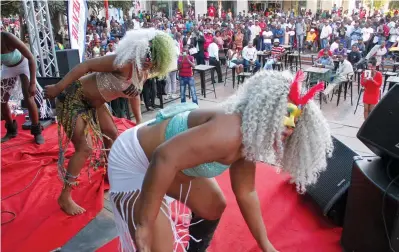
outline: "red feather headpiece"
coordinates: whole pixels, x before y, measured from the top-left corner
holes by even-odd
[[[289,94],[289,98],[291,102],[300,107],[301,107],[308,103],[308,101],[314,97],[316,93],[320,92],[320,91],[324,90],[324,82],[321,82],[311,88],[305,95],[301,97],[301,85],[304,79],[304,74],[302,71],[298,71],[291,85]]]

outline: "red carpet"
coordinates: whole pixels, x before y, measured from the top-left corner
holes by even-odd
[[[294,186],[288,184],[288,177],[277,174],[274,169],[262,164],[258,164],[257,176],[256,180],[258,193],[262,208],[263,217],[268,231],[269,238],[275,246],[280,252],[337,252],[342,250],[339,244],[339,240],[341,235],[341,229],[333,226],[318,212],[316,207],[304,197],[296,193]],[[227,206],[208,252],[220,252],[224,251],[235,252],[255,252],[260,251],[255,242],[241,215],[230,185],[229,174],[226,173],[217,178],[220,186],[224,192],[227,199]],[[118,238],[114,240],[102,247],[98,252],[116,252],[118,247]]]
[[[92,172],[91,183],[89,182],[87,174],[87,167],[85,167],[81,175],[81,184],[72,194],[76,202],[86,209],[86,213],[82,215],[71,217],[62,212],[57,203],[57,199],[62,188],[62,184],[58,177],[56,164],[58,157],[58,138],[56,124],[44,130],[43,134],[46,140],[46,144],[39,146],[34,144],[30,131],[19,130],[19,136],[1,145],[1,184],[1,196],[2,200],[1,210],[14,212],[17,216],[12,222],[2,225],[1,235],[2,243],[1,252],[24,252],[28,251],[47,252],[62,246],[75,235],[96,216],[103,206],[104,188],[102,171]],[[126,120],[114,119],[120,132],[135,125],[131,122]],[[12,219],[12,214],[2,213],[1,218],[3,223]],[[66,158],[70,157],[73,152],[72,144],[66,152]],[[4,198],[17,193],[18,194],[7,199]],[[5,134],[3,126],[2,134]],[[27,189],[21,192],[26,187]]]

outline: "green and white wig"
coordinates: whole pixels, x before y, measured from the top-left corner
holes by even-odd
[[[302,193],[306,191],[306,186],[316,183],[320,173],[327,168],[327,158],[331,156],[333,149],[333,144],[329,126],[321,111],[313,100],[309,101],[302,109],[302,114],[299,118],[293,133],[284,144],[281,140],[282,135],[285,128],[283,120],[287,114],[288,96],[293,79],[291,72],[261,71],[245,82],[235,94],[222,104],[225,112],[229,114],[235,113],[241,114],[242,122],[241,127],[243,148],[242,152],[245,159],[254,162],[262,162],[275,165],[282,171],[290,174],[292,178],[291,182],[296,184],[297,191]]]
[[[133,84],[142,85],[143,77],[143,64],[147,61],[151,61],[152,67],[148,73],[147,73],[149,77],[164,77],[171,71],[177,69],[177,56],[176,47],[174,41],[167,33],[152,28],[150,29],[129,30],[116,47],[116,57],[114,63],[117,67],[122,67],[127,64],[133,63],[133,72],[132,76]]]

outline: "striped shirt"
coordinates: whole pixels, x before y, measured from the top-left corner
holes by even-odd
[[[285,48],[281,46],[273,46],[271,50],[271,54],[273,58],[275,58],[279,59],[281,55],[281,54],[285,52]]]
[[[184,77],[192,77],[193,75],[193,71],[192,67],[186,58],[185,60],[183,56],[180,56],[178,60],[179,66],[181,63],[181,67],[179,70],[179,76]],[[189,55],[187,55],[187,58],[192,62],[194,62],[194,57]]]

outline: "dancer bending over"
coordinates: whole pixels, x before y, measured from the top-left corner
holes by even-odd
[[[218,108],[210,109],[196,109],[197,105],[190,103],[184,103],[166,108],[159,112],[155,121],[128,129],[118,137],[111,150],[109,160],[110,195],[114,210],[115,218],[123,251],[155,252],[160,251],[174,251],[179,247],[192,251],[206,251],[226,204],[225,198],[214,177],[222,173],[229,167],[232,187],[242,214],[252,234],[262,251],[276,251],[269,239],[262,218],[261,209],[255,189],[255,180],[256,162],[264,162],[277,165],[290,174],[299,191],[303,192],[306,186],[315,183],[319,173],[326,168],[326,158],[332,152],[333,146],[328,124],[317,106],[311,99],[315,92],[323,89],[323,84],[319,84],[303,97],[300,97],[299,81],[304,77],[300,72],[294,80],[290,72],[262,71],[251,78],[231,97]],[[187,247],[171,219],[169,204],[175,199],[182,201],[193,212],[189,230],[191,238]]]
[[[171,68],[176,68],[177,61],[176,54],[173,50],[173,41],[166,33],[149,29],[129,31],[120,42],[117,49],[116,54],[97,58],[83,62],[70,71],[58,84],[45,87],[45,93],[46,97],[57,97],[57,115],[59,123],[59,140],[60,148],[58,166],[60,175],[64,182],[64,186],[58,201],[62,209],[68,214],[73,215],[83,213],[85,210],[74,202],[71,196],[71,189],[78,184],[78,177],[87,159],[91,156],[90,167],[95,169],[106,163],[106,151],[109,150],[118,133],[117,129],[113,122],[112,117],[105,103],[120,97],[129,98],[137,124],[141,122],[140,101],[140,94],[143,84],[149,76],[165,76]],[[75,148],[75,152],[69,161],[67,170],[64,166],[64,153],[68,145],[71,140]],[[60,134],[62,125],[64,134]],[[92,153],[95,149],[100,153]]]
[[[7,32],[1,32],[1,63],[2,67],[1,72],[1,120],[5,120],[5,125],[7,132],[5,136],[1,139],[1,142],[5,142],[16,136],[18,127],[16,121],[12,119],[11,111],[8,105],[10,97],[20,100],[24,99],[29,112],[29,116],[32,123],[31,128],[31,134],[34,136],[35,144],[44,144],[44,139],[41,134],[42,130],[39,120],[39,113],[35,101],[35,97],[41,106],[41,116],[45,118],[46,110],[46,104],[41,94],[41,88],[36,81],[36,62],[34,56],[19,38],[12,34]]]

